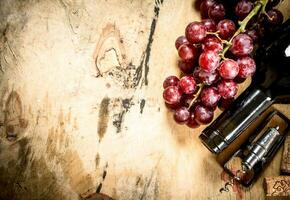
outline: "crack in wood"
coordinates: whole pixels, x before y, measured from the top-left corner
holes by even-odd
[[[142,194],[141,195],[140,200],[143,200],[144,199],[151,184],[154,176],[156,175],[159,164],[161,160],[162,156],[160,156],[159,159],[158,159],[156,164],[152,170],[151,169],[151,174],[148,181],[145,183]],[[157,186],[155,182],[154,193],[157,194],[158,192],[157,193],[158,189],[159,188],[155,188],[159,186],[158,185]],[[155,176],[156,180],[157,182],[157,179]],[[156,199],[156,196],[155,197]]]
[[[140,103],[140,114],[142,114],[145,106],[146,100],[144,99],[142,99]]]
[[[158,21],[160,10],[160,5],[162,5],[164,0],[155,0],[154,13],[154,17],[151,23],[149,36],[148,39],[148,44],[147,42],[146,48],[142,56],[142,58],[139,66],[136,71],[136,75],[137,77],[141,77],[143,76],[139,74],[141,73],[142,75],[142,70],[144,66],[144,82],[147,87],[148,84],[149,62],[151,54],[151,50],[155,32],[157,23]],[[138,79],[137,78],[138,85],[141,79],[142,78]]]
[[[106,164],[103,171],[102,176],[102,180],[101,181],[98,185],[96,191],[96,193],[100,193],[103,185],[103,181],[104,182],[107,175],[108,162],[107,164],[106,162]]]
[[[119,55],[116,50],[115,47],[111,47],[111,48],[105,50],[105,51],[101,57],[99,58],[99,62],[100,62],[106,58],[106,54],[112,51],[113,51],[115,56],[116,56],[116,59],[118,63],[118,66],[121,67],[122,65],[120,60]],[[103,76],[103,73],[100,73],[100,76]],[[99,68],[98,71],[99,71],[101,72]]]
[[[70,11],[68,10],[70,10],[68,6],[68,4],[67,6],[63,0],[59,0],[60,3],[63,8],[64,8],[67,19],[68,24],[69,28],[73,34],[77,34],[73,27],[70,15]]]

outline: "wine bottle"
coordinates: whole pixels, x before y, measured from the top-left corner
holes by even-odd
[[[263,44],[259,46],[255,55],[255,59],[257,67],[257,71],[253,77],[250,86],[235,100],[233,104],[216,119],[213,123],[203,130],[202,134],[199,136],[204,145],[213,153],[218,154],[226,148],[253,122],[268,108],[274,103],[290,103],[290,21],[288,20],[263,40]]]

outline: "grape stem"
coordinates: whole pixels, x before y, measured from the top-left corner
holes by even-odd
[[[200,83],[202,84],[197,85],[199,86],[199,88],[195,96],[190,103],[188,107],[188,109],[190,109],[194,103],[198,98],[202,90],[203,90],[204,84]]]
[[[239,34],[245,32],[246,27],[248,23],[254,16],[258,14],[262,7],[262,12],[264,11],[265,13],[265,8],[268,2],[268,0],[261,0],[259,1],[258,1],[254,8],[252,10],[243,21],[239,22],[240,27],[239,28],[232,37],[229,42],[230,43],[227,43],[225,48],[224,48],[222,53],[221,55],[222,59],[225,59],[225,55],[227,51],[228,51],[232,44],[232,40]]]
[[[222,43],[229,45],[232,43],[228,42],[230,41],[224,40],[221,38],[220,37],[218,34],[220,32],[216,31],[218,32],[207,32],[207,35],[213,35],[219,39]]]

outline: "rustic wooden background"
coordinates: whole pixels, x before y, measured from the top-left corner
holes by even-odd
[[[84,199],[97,192],[120,200],[151,199],[264,199],[261,178],[249,191],[236,186],[232,192],[220,194],[219,189],[223,186],[225,177],[222,170],[213,157],[198,140],[198,135],[204,127],[193,130],[173,122],[172,115],[164,105],[162,97],[162,81],[166,76],[179,73],[176,66],[177,55],[174,45],[175,38],[183,33],[185,26],[191,21],[199,19],[199,14],[194,7],[194,1],[189,0],[25,0],[0,0],[0,128],[0,200],[29,199],[61,200],[66,199]],[[279,175],[281,154],[278,154],[263,175]],[[279,104],[278,109],[290,117],[290,106]],[[290,12],[289,1],[285,0],[281,8],[286,15]],[[245,89],[245,84],[239,90]]]

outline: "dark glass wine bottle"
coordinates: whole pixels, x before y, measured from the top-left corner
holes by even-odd
[[[211,125],[204,129],[201,135],[199,136],[204,145],[211,151],[217,154],[224,150],[232,142],[256,119],[268,108],[274,103],[290,103],[290,22],[288,19],[287,21],[263,40],[263,44],[260,45],[255,55],[255,59],[257,66],[257,71],[253,77],[251,85],[235,100],[231,107],[222,113]]]

